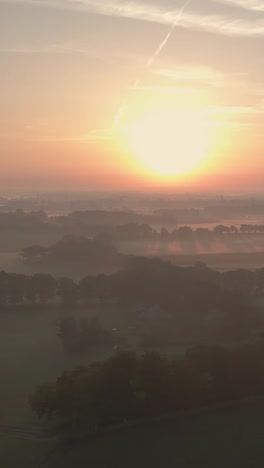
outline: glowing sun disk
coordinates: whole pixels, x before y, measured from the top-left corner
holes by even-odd
[[[209,147],[209,132],[208,127],[202,113],[194,112],[159,112],[151,115],[125,126],[125,136],[129,149],[137,158],[140,164],[153,173],[162,176],[170,176],[182,174],[192,171],[197,167],[201,160],[207,156]]]

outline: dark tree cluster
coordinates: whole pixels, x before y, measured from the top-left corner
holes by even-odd
[[[3,227],[10,228],[12,227],[17,228],[21,228],[26,227],[30,228],[36,225],[48,223],[49,219],[47,215],[44,211],[37,211],[26,213],[23,209],[18,209],[14,212],[0,213],[0,225],[2,229]]]
[[[35,265],[38,264],[51,266],[56,265],[80,265],[86,264],[90,266],[107,265],[117,266],[120,265],[120,256],[115,247],[104,238],[92,240],[82,237],[68,235],[56,243],[48,247],[39,246],[37,245],[22,249],[22,259],[27,264]]]
[[[95,428],[102,428],[132,420],[157,416],[189,406],[193,404],[192,400],[201,401],[204,383],[192,370],[189,365],[180,359],[171,361],[165,357],[154,354],[147,354],[141,357],[128,353],[120,353],[104,362],[94,364],[87,367],[78,368],[74,371],[62,374],[55,383],[38,386],[34,395],[30,399],[31,407],[39,417],[47,416],[77,429],[84,425],[93,432]]]
[[[46,274],[37,274],[33,276],[27,276],[22,274],[8,273],[2,271],[0,274],[0,306],[17,305],[21,305],[25,303],[40,304],[47,304],[55,295],[57,287],[57,281],[52,275]]]
[[[62,304],[68,306],[75,305],[77,302],[79,297],[77,284],[71,278],[63,278],[57,279],[49,274],[36,274],[32,276],[28,276],[23,274],[9,273],[2,271],[0,273],[0,307],[17,306],[28,304],[39,305],[48,305],[56,299],[59,299]]]
[[[192,409],[228,401],[234,401],[251,396],[264,394],[264,344],[260,343],[229,348],[210,346],[199,346],[188,350],[185,355],[170,358],[152,353],[140,356],[130,353],[120,353],[104,362],[96,363],[86,367],[80,367],[72,372],[65,372],[54,382],[39,386],[30,398],[30,403],[33,410],[40,417],[48,417],[75,430],[85,429],[91,432],[108,428],[133,421],[176,415],[179,410]]]
[[[51,274],[38,274],[31,276],[20,274],[0,272],[0,305],[17,305],[29,301],[33,303],[46,303],[58,297],[63,304],[68,305],[88,303],[96,299],[106,303],[115,302],[132,305],[142,304],[147,306],[155,304],[170,307],[189,305],[193,305],[196,310],[220,306],[229,303],[246,303],[245,298],[238,295],[247,296],[264,293],[264,268],[253,271],[244,269],[225,272],[218,272],[209,268],[204,263],[199,262],[193,267],[179,267],[169,262],[163,261],[157,258],[151,258],[131,256],[123,256],[123,269],[109,275],[102,274],[94,276],[89,275],[81,279],[78,283],[69,278],[56,279]]]

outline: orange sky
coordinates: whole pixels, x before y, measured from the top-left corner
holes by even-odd
[[[0,103],[0,182],[3,189],[147,189],[240,190],[262,189],[263,179],[264,69],[263,65],[264,9],[261,1],[250,4],[244,0],[203,0],[191,2],[181,14],[182,1],[160,0],[138,2],[104,2],[100,0],[84,0],[77,3],[70,0],[44,1],[40,0],[0,1]],[[205,123],[206,151],[202,145],[197,131]],[[165,177],[161,171],[165,168],[169,170]]]

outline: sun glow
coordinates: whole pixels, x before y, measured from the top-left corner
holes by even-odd
[[[202,112],[181,111],[179,112],[171,111],[169,112],[163,112],[153,113],[128,124],[123,127],[123,131],[126,141],[126,145],[131,153],[137,158],[139,164],[146,170],[158,176],[167,177],[180,175],[194,171],[200,163],[208,156],[210,143],[210,129]]]

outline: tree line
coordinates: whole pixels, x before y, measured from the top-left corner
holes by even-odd
[[[186,303],[195,305],[196,309],[205,305],[213,307],[226,303],[239,300],[239,294],[245,304],[245,296],[260,295],[264,294],[264,267],[255,271],[241,269],[232,271],[220,272],[210,269],[202,262],[198,262],[192,267],[180,267],[157,258],[138,257],[130,255],[123,257],[123,268],[113,274],[87,275],[77,282],[70,278],[56,278],[50,274],[36,274],[31,276],[23,274],[0,272],[0,306],[31,304],[49,304],[56,301],[64,305],[82,304],[97,300],[103,303],[143,304],[147,305],[156,304],[171,306],[177,305],[182,308]]]
[[[152,240],[167,241],[173,242],[174,241],[187,241],[197,239],[211,240],[217,237],[230,236],[236,236],[244,234],[264,234],[264,225],[241,224],[240,226],[230,225],[224,225],[220,224],[210,228],[200,226],[195,229],[187,225],[170,230],[164,227],[158,230],[147,224],[134,224],[128,224],[117,226],[111,231],[109,231],[109,239],[116,241],[121,241],[130,240],[136,241],[152,239]]]
[[[66,216],[62,216],[48,217],[44,211],[26,212],[21,209],[13,212],[0,213],[0,224],[2,234],[13,232],[17,229],[30,233],[29,229],[38,234],[42,228],[46,235],[61,236],[68,235],[95,237],[103,235],[107,235],[113,240],[135,240],[154,239],[187,240],[192,236],[205,237],[217,235],[254,234],[264,234],[264,224],[248,224],[244,223],[239,226],[220,224],[210,228],[200,226],[194,229],[187,225],[178,227],[173,229],[167,229],[166,226],[177,226],[179,221],[175,211],[171,210],[157,210],[150,214],[140,214],[130,211],[90,211],[74,212]],[[195,210],[190,210],[194,217],[194,222],[198,221],[195,216],[197,214]],[[161,229],[153,228],[158,225],[163,226]]]
[[[55,306],[72,312],[78,308],[86,310],[95,304],[103,305],[108,312],[113,328],[117,326],[114,310],[121,316],[126,328],[121,332],[126,340],[131,334],[129,327],[133,328],[133,333],[144,349],[155,349],[170,345],[186,345],[196,342],[227,343],[255,339],[264,329],[264,319],[261,309],[253,304],[257,294],[264,296],[264,269],[255,271],[241,270],[222,273],[209,269],[202,262],[191,268],[182,268],[161,260],[132,256],[127,258],[127,263],[124,269],[110,275],[86,276],[79,281],[74,281],[69,278],[55,278],[51,275],[41,274],[30,276],[0,272],[0,307],[4,310],[12,310],[13,306],[54,308]],[[116,339],[96,323],[79,322],[74,316],[60,324],[60,335],[64,348],[73,352],[85,352],[92,348],[112,348],[117,344]]]

